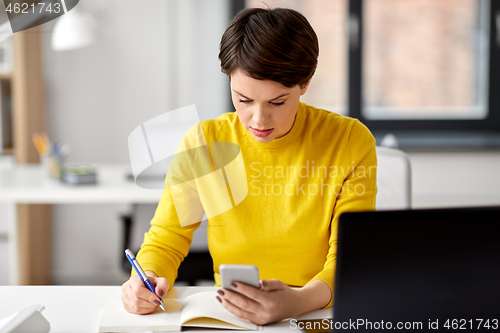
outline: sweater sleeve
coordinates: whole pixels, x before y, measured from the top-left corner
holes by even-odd
[[[205,168],[211,168],[206,152],[207,148],[202,134],[201,127],[197,125],[190,129],[186,134],[170,163],[165,182],[165,188],[150,225],[149,231],[145,234],[143,243],[137,257],[143,269],[155,272],[158,276],[167,278],[171,287],[176,279],[179,266],[188,253],[193,237],[193,233],[200,225],[204,212],[198,194],[195,179],[201,173],[211,172]]]
[[[332,215],[329,243],[329,249],[323,269],[314,277],[309,282],[316,280],[322,280],[328,284],[332,292],[332,297],[329,303],[326,307],[332,306],[333,302],[334,281],[336,264],[337,241],[338,225],[339,216],[344,212],[367,211],[375,209],[375,199],[377,191],[376,184],[377,165],[375,144],[375,140],[367,127],[357,120],[355,120],[351,128],[346,144],[346,155],[345,165],[351,167],[352,172],[348,173],[344,180],[341,192],[337,198]]]
[[[193,239],[193,233],[201,223],[197,223],[186,226],[180,226],[179,220],[173,203],[171,194],[167,185],[163,193],[153,218],[150,223],[150,230],[145,234],[143,243],[137,257],[143,269],[155,272],[158,276],[167,278],[171,287],[175,281],[180,264],[188,253],[191,244]]]

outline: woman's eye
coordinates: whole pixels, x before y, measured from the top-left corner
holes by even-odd
[[[274,106],[279,106],[284,105],[285,101],[281,101],[283,102],[268,102]],[[247,100],[239,99],[239,102],[242,103],[250,103],[253,101],[251,100]]]

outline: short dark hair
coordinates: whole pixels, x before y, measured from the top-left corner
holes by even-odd
[[[312,77],[316,69],[319,50],[318,40],[316,34],[305,17],[295,10],[284,8],[248,8],[238,13],[231,22],[221,38],[219,57],[222,71],[229,76],[237,69],[240,69],[253,78],[261,80],[272,80],[280,83],[287,87],[292,87],[298,84],[302,86]]]

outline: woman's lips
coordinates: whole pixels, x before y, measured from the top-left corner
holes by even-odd
[[[250,127],[251,130],[254,135],[258,137],[266,137],[268,136],[273,132],[274,128],[264,130],[260,130]]]

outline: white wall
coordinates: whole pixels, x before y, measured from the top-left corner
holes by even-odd
[[[82,8],[96,15],[100,26],[97,42],[89,47],[65,52],[55,52],[50,49],[50,39],[52,35],[53,21],[45,25],[45,73],[47,93],[48,127],[52,139],[59,139],[72,145],[73,151],[69,158],[69,162],[114,163],[125,163],[129,161],[127,143],[128,134],[143,122],[163,113],[191,104],[196,104],[202,119],[213,118],[228,110],[229,93],[227,77],[220,72],[220,65],[217,58],[220,38],[228,22],[229,14],[225,0],[206,1],[198,0],[148,0],[140,3],[130,0],[88,0],[81,3]]]
[[[163,113],[191,104],[196,104],[202,120],[215,117],[229,110],[228,78],[220,72],[220,64],[217,57],[220,38],[228,23],[230,15],[227,0],[149,0],[145,1],[119,0],[85,0],[78,6],[94,15],[100,25],[97,42],[87,48],[64,52],[51,51],[50,44],[54,22],[44,25],[44,67],[46,81],[48,130],[50,138],[71,144],[73,150],[67,162],[104,163],[129,163],[127,140],[129,133],[143,122]],[[118,265],[122,255],[120,214],[128,212],[131,206],[124,205],[62,205],[54,207],[54,229],[53,272],[54,282],[62,284],[114,284],[122,282],[126,275],[122,274]],[[150,221],[154,210],[154,206],[145,211],[141,210],[142,220]]]
[[[412,166],[413,208],[449,207],[484,206],[491,205],[500,205],[500,151],[478,151],[474,152],[436,152],[408,153]]]

